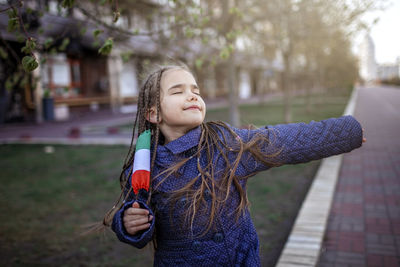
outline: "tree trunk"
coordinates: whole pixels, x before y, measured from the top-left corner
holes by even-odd
[[[285,123],[290,123],[292,122],[291,101],[290,79],[291,75],[290,74],[290,67],[289,56],[286,54],[284,54],[284,70],[282,73],[282,88],[284,96],[284,119]]]
[[[311,81],[308,81],[306,87],[306,112],[309,114],[311,114],[313,110],[312,95],[311,97],[314,86],[314,82],[311,78]]]
[[[230,123],[230,124],[235,127],[239,127],[240,125],[240,115],[238,101],[238,97],[237,84],[236,75],[234,53],[232,53],[227,63],[227,67],[228,73],[227,78],[228,78],[229,100]]]
[[[42,104],[43,90],[42,83],[40,78],[40,74],[41,64],[33,71],[33,77],[34,77],[33,81],[37,80],[35,89],[34,94],[35,114],[35,122],[39,124],[43,122],[43,115]],[[36,57],[39,62],[40,60],[40,54],[36,52],[35,53],[35,57]]]

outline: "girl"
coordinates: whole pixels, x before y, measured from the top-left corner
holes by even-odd
[[[249,214],[246,187],[247,178],[263,170],[276,166],[306,162],[350,151],[361,146],[363,140],[361,125],[351,116],[346,116],[324,120],[320,122],[299,123],[271,126],[254,130],[234,128],[222,122],[204,122],[206,107],[193,75],[184,67],[176,66],[169,66],[161,68],[149,75],[139,92],[138,109],[134,125],[133,136],[138,125],[138,135],[146,130],[151,130],[151,176],[149,194],[144,190],[132,191],[131,182],[132,167],[134,160],[134,146],[131,145],[120,179],[123,192],[120,197],[123,201],[120,209],[115,208],[108,213],[103,221],[106,226],[112,222],[112,228],[120,240],[139,248],[144,247],[149,241],[153,240],[155,248],[154,266],[260,266],[258,238]]]

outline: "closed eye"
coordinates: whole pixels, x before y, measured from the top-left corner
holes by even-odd
[[[178,94],[184,93],[183,92],[183,90],[179,88],[175,88],[170,91],[171,95]]]
[[[199,88],[196,86],[196,87],[192,89],[192,93],[193,93],[199,96],[201,95],[200,92]]]

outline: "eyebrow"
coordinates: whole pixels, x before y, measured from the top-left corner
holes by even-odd
[[[176,84],[172,86],[168,89],[168,91],[175,88],[179,88],[185,85],[183,84]],[[192,87],[195,89],[199,89],[197,85],[195,84],[191,84],[191,88]]]

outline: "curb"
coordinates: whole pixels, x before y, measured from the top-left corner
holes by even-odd
[[[323,159],[307,195],[299,212],[293,227],[276,266],[278,267],[301,266],[317,266],[322,246],[324,236],[327,226],[329,215],[342,162],[343,155],[338,155]],[[358,91],[358,87],[354,88],[343,115],[353,115],[354,113]]]
[[[36,137],[34,138],[8,138],[0,139],[0,145],[9,144],[37,144],[60,145],[124,145],[129,146],[131,142],[131,138],[115,137],[112,138],[108,137],[101,137],[79,138],[44,138]]]

